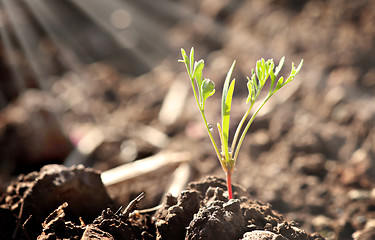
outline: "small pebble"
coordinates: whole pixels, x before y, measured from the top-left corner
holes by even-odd
[[[315,230],[316,231],[320,232],[324,230],[326,230],[332,226],[332,222],[333,222],[331,218],[327,218],[329,217],[322,215],[318,215],[320,216],[317,216],[312,220],[312,224]]]
[[[370,197],[370,192],[366,190],[362,190],[354,189],[348,192],[348,197],[352,200],[362,200],[369,199]]]
[[[283,236],[269,231],[259,230],[254,230],[256,231],[246,232],[244,235],[242,239],[243,240],[287,240],[287,238],[283,237]]]

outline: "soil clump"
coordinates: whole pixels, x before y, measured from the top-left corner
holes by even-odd
[[[176,198],[170,195],[166,196],[163,203],[155,214],[142,214],[136,210],[137,204],[143,197],[138,197],[137,201],[133,202],[124,210],[113,202],[108,195],[100,179],[100,175],[97,171],[79,166],[69,168],[58,165],[47,165],[38,172],[33,172],[25,176],[21,175],[18,180],[10,185],[1,200],[0,211],[1,219],[8,217],[9,221],[2,223],[0,234],[2,238],[47,240],[54,239],[141,239],[145,240],[154,239],[162,240],[177,239],[191,240],[196,239],[278,239],[303,240],[324,239],[318,234],[309,234],[299,228],[292,222],[287,222],[284,217],[273,210],[270,204],[266,204],[251,199],[245,190],[238,185],[233,186],[235,199],[227,200],[225,180],[214,177],[208,177],[198,182],[193,182]]]

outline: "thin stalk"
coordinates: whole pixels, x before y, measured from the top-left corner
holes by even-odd
[[[233,159],[233,156],[236,144],[237,144],[237,140],[241,129],[242,129],[242,127],[248,116],[252,108],[253,104],[254,103],[252,103],[248,110],[244,115],[241,120],[238,126],[237,127],[232,143],[231,147],[232,153],[231,151],[231,156]]]
[[[195,81],[192,80],[191,83],[192,83],[192,87],[194,95],[195,98],[199,109],[208,133],[211,141],[212,143],[218,158],[221,159],[221,156],[217,146],[212,135],[211,131],[210,131],[208,123],[204,114],[204,109],[202,109],[202,107],[200,103],[201,101],[198,100],[198,98],[194,84]],[[190,79],[191,77],[189,73]]]
[[[220,155],[221,155],[221,159],[220,157],[219,160],[224,172],[226,173],[228,170],[228,162],[225,158],[225,155],[223,155],[224,150],[223,149],[223,135],[221,127],[219,123],[217,123],[217,127],[218,129],[219,135],[221,146],[222,151]]]
[[[251,104],[248,110],[243,117],[240,122],[236,130],[236,132],[233,139],[232,146],[232,152],[231,156],[234,160],[235,163],[236,158],[233,158],[233,155],[235,151],[236,146],[238,137],[243,125],[251,111],[252,108],[254,104],[254,102],[251,102]],[[256,99],[257,99],[259,95],[263,88],[263,86],[261,86],[257,92],[255,98]],[[245,133],[245,135],[247,131],[246,129]],[[271,95],[272,97],[272,94]]]
[[[199,93],[200,89],[199,91],[199,86],[196,80],[195,82],[196,86],[198,90],[199,105],[199,109],[203,111],[204,111],[204,109],[203,96],[200,94]]]
[[[204,110],[200,109],[201,115],[203,119],[204,123],[206,127],[206,129],[209,135],[209,137],[212,143],[216,153],[219,160],[221,160],[221,155],[219,150],[215,142],[209,127],[209,125],[204,114]]]
[[[199,110],[202,111],[201,109],[200,102],[198,99],[198,98],[194,84],[194,80],[191,80],[192,89],[193,89],[194,96],[196,100]],[[189,75],[190,77],[190,74]]]
[[[202,109],[201,102],[198,98],[194,84],[195,81],[191,80],[193,92],[199,109],[208,133],[215,150],[218,157],[220,160],[220,153],[212,135],[211,131],[210,131],[208,123],[204,114],[204,109]],[[190,79],[191,77],[189,73]]]
[[[273,94],[268,94],[267,96],[262,103],[257,109],[252,116],[241,135],[240,139],[235,152],[234,158],[233,158],[235,163],[236,162],[240,148],[242,144],[246,134],[251,125],[255,118],[257,114],[258,114],[261,109]]]
[[[227,171],[226,174],[226,179],[228,194],[228,200],[233,199],[232,187],[231,180],[231,176],[232,172],[231,171]]]

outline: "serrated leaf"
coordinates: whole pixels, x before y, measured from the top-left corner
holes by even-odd
[[[251,102],[252,103],[254,102],[255,98],[256,95],[258,90],[258,86],[254,71],[255,70],[252,70],[252,74],[251,79],[248,77],[247,76],[248,83],[247,81],[248,95],[246,102],[247,103]]]
[[[265,62],[265,61],[262,57],[262,59],[257,61],[256,68],[256,75],[258,79],[260,84],[259,88],[261,89],[264,85],[268,76],[269,72],[269,61]]]
[[[274,65],[273,60],[274,59],[271,59],[267,60],[267,61],[265,65],[266,74],[265,78],[267,79],[271,72],[273,72]]]
[[[301,70],[303,63],[303,59],[302,59],[298,67],[296,68],[295,69],[293,61],[292,63],[292,68],[290,76],[288,78],[283,85],[284,85],[292,81],[295,77],[297,73]]]
[[[204,109],[205,103],[207,98],[211,96],[215,93],[215,86],[214,82],[209,79],[204,79],[202,83],[201,89],[202,99],[202,109]]]

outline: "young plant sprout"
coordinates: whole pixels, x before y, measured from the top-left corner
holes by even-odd
[[[282,76],[276,79],[284,63],[284,56],[280,61],[276,69],[273,59],[266,60],[262,59],[257,61],[256,65],[256,69],[251,71],[251,78],[247,77],[247,82],[248,96],[246,102],[249,106],[238,125],[234,136],[231,145],[229,145],[229,138],[230,112],[235,83],[235,79],[231,80],[231,76],[235,65],[235,60],[227,73],[222,92],[221,115],[221,124],[217,122],[217,126],[220,139],[221,148],[220,151],[213,137],[212,132],[213,126],[207,122],[205,114],[205,104],[208,97],[212,96],[215,92],[215,84],[209,79],[203,77],[202,72],[204,65],[204,60],[194,61],[194,48],[191,47],[190,56],[187,55],[184,49],[181,49],[183,59],[178,61],[185,63],[186,67],[191,83],[194,95],[208,133],[217,156],[225,173],[229,199],[233,199],[231,178],[238,155],[245,136],[256,116],[264,105],[271,97],[274,94],[284,86],[293,80],[302,67],[303,59],[296,69],[292,62],[292,69],[289,77],[285,80]],[[265,85],[268,78],[270,82],[268,93],[262,101],[258,108],[253,113],[248,121],[248,118],[253,107],[258,98],[261,91]]]

